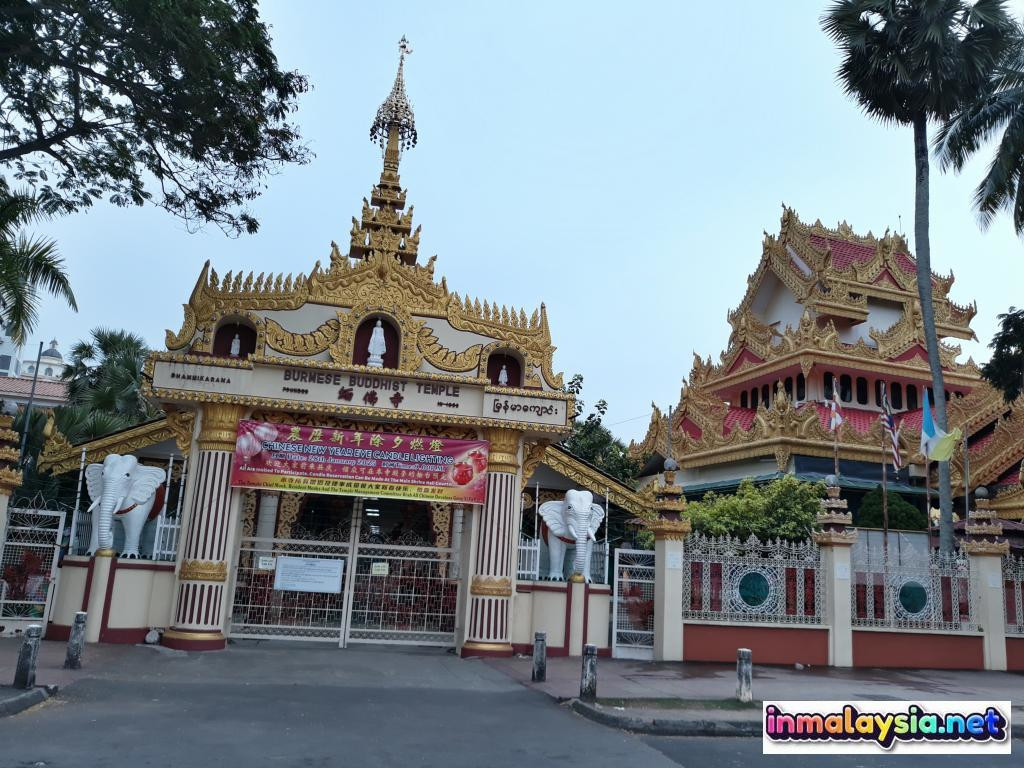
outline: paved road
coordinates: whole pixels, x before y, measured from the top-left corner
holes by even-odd
[[[65,680],[59,697],[24,713],[0,720],[0,767],[103,768],[118,766],[271,766],[313,768],[321,766],[436,766],[440,767],[565,766],[652,768],[679,765],[697,768],[761,765],[803,768],[895,765],[899,768],[952,765],[1003,766],[1021,762],[1017,756],[988,762],[905,758],[899,760],[762,758],[760,739],[694,739],[637,737],[582,719],[539,691],[527,689],[490,665],[436,651],[360,647],[344,650],[277,645],[235,646],[220,654],[189,654],[136,647],[88,647],[84,670]],[[57,662],[48,659],[40,678],[57,673]]]

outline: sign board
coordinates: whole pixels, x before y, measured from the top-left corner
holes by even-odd
[[[257,566],[257,570],[270,571],[275,570],[275,557],[262,555],[258,557]]]
[[[553,393],[539,390],[515,394],[488,390],[487,386],[469,380],[465,383],[427,377],[382,375],[331,369],[256,363],[251,368],[219,365],[214,361],[203,363],[156,360],[152,385],[158,396],[174,399],[177,393],[201,392],[205,394],[230,395],[260,398],[276,403],[291,401],[300,407],[304,404],[325,404],[353,409],[452,416],[465,420],[489,419],[539,427],[565,428],[571,421],[571,402]]]
[[[239,423],[231,477],[231,486],[285,491],[357,496],[368,496],[482,504],[485,500],[489,442],[402,434],[290,425],[244,420]]]
[[[276,558],[274,590],[325,593],[340,593],[344,568],[344,559],[312,558],[281,556]]]
[[[669,552],[666,556],[666,568],[669,570],[683,570],[683,557],[681,552]]]
[[[371,564],[371,575],[376,576],[387,576],[389,573],[389,563],[386,561],[376,561]]]

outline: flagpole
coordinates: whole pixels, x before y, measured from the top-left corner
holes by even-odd
[[[886,559],[888,555],[888,529],[889,525],[887,495],[887,476],[886,441],[883,433],[882,446],[882,489],[883,497],[882,501],[883,519],[883,546]]]
[[[970,503],[969,496],[970,474],[969,457],[968,434],[966,428],[963,435],[964,475],[964,488],[965,492],[964,507],[964,517],[965,525],[969,518]]]
[[[926,515],[928,540],[929,548],[931,548],[933,526],[932,525],[930,499],[930,462],[926,454],[925,456],[925,480],[926,502]]]
[[[839,431],[843,424],[839,424],[833,432],[834,464],[834,473],[837,479],[837,485],[840,473],[839,462],[838,441]]]

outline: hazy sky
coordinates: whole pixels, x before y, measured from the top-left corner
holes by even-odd
[[[104,206],[45,225],[45,233],[58,238],[81,306],[78,314],[47,301],[34,339],[57,337],[64,350],[95,326],[128,327],[163,349],[165,328],[179,329],[185,303],[206,258],[223,274],[229,270],[307,272],[318,258],[326,263],[331,239],[346,244],[351,221],[381,171],[380,151],[368,141],[369,126],[395,75],[398,38],[406,34],[415,50],[406,66],[407,90],[415,110],[420,145],[404,155],[400,171],[422,231],[421,260],[438,253],[437,269],[453,291],[528,310],[546,301],[559,371],[585,375],[584,400],[608,399],[608,423],[624,440],[644,435],[652,401],[674,405],[694,351],[717,358],[728,338],[727,310],[738,303],[761,254],[762,231],[777,232],[783,201],[807,221],[848,222],[859,232],[912,227],[914,177],[911,129],[882,128],[866,119],[833,82],[838,56],[818,26],[823,3],[749,1],[703,6],[679,3],[347,3],[294,1],[263,4],[280,63],[308,74],[314,90],[303,98],[296,119],[316,157],[308,166],[285,168],[252,208],[262,223],[259,235],[230,239],[214,227],[194,235],[159,208],[123,209]],[[977,341],[964,343],[964,354],[985,360],[998,313],[1024,302],[1024,250],[1005,217],[982,233],[968,204],[984,162],[979,160],[960,177],[932,173],[932,266],[957,274],[951,297],[961,304],[978,300]]]

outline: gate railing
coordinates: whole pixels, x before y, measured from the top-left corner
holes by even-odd
[[[1024,557],[1016,557],[1012,555],[1005,555],[1002,560],[1004,603],[1006,634],[1024,635],[1024,590]]]
[[[821,623],[823,614],[823,593],[820,575],[820,554],[814,541],[791,542],[781,540],[762,542],[753,536],[743,540],[727,536],[709,537],[694,533],[685,542],[683,556],[683,618],[691,620],[817,624]]]
[[[521,581],[535,581],[539,578],[540,555],[540,539],[520,534],[518,554],[517,579]]]
[[[65,511],[26,507],[7,509],[7,522],[4,540],[0,542],[0,634],[20,628],[23,623],[46,623],[54,591],[53,587],[63,531]]]
[[[521,581],[535,581],[542,578],[541,564],[542,540],[520,534],[517,565],[517,579]],[[593,583],[605,584],[609,583],[606,571],[608,564],[608,545],[606,541],[600,541],[593,544],[591,555],[590,577]],[[570,545],[566,550],[564,563],[568,566],[572,564],[574,557],[574,547]],[[547,576],[548,571],[544,570],[543,577]],[[548,551],[544,546],[543,551]]]
[[[616,549],[614,560],[614,582],[612,608],[612,652],[614,657],[644,659],[653,657],[654,637],[654,610],[655,554],[653,550]]]

